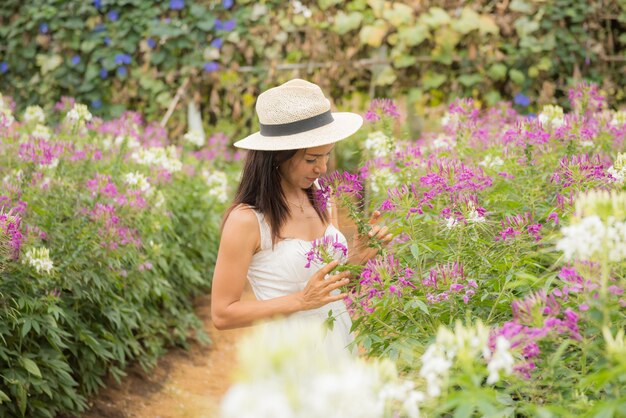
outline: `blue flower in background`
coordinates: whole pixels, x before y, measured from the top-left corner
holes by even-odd
[[[118,20],[119,16],[118,12],[113,10],[107,13],[107,17],[110,21],[114,22]]]
[[[126,67],[122,66],[118,68],[117,68],[116,72],[118,77],[124,77],[127,75],[127,71]]]
[[[219,19],[215,19],[214,26],[215,30],[223,30],[223,24]]]
[[[48,33],[49,29],[49,27],[47,23],[41,23],[39,26],[39,32],[43,34],[44,34]]]
[[[95,109],[98,109],[102,107],[102,101],[100,99],[96,99],[91,101],[91,107]]]
[[[77,65],[80,63],[81,59],[79,55],[74,55],[71,59],[71,61],[72,65],[76,66]]]
[[[111,41],[110,37],[106,36],[104,39],[104,42],[106,46],[109,46],[111,42]]]
[[[172,10],[182,10],[185,6],[185,1],[183,0],[170,0],[170,4],[169,8]]]
[[[152,38],[148,38],[147,41],[146,40],[148,46],[153,49],[156,47],[156,41]]]
[[[525,116],[530,120],[532,120],[537,119],[537,115],[536,114],[531,112],[532,113],[529,113]]]
[[[9,68],[9,66],[7,62],[3,61],[1,62],[0,63],[0,74],[3,74],[7,72]]]
[[[100,75],[101,79],[106,79],[108,76],[108,72],[105,68],[101,68],[99,75]]]
[[[218,49],[222,47],[223,43],[222,39],[221,38],[217,38],[212,41],[211,40],[210,46]]]
[[[130,64],[132,59],[131,59],[130,55],[126,54],[116,54],[115,59],[115,63],[118,65],[126,64]]]
[[[204,64],[203,68],[205,72],[209,73],[212,72],[219,70],[219,64],[215,62],[211,61]]]
[[[233,0],[223,0],[222,3],[222,7],[227,10],[231,8],[233,6],[234,2]]]
[[[105,31],[106,29],[105,25],[101,23],[99,23],[94,27],[93,32],[98,33]]]
[[[223,22],[223,30],[226,31],[231,31],[235,28],[236,24],[236,20],[234,19],[233,19]]]
[[[100,9],[102,7],[101,0],[94,0],[93,3],[93,4],[96,9]]]
[[[528,107],[530,103],[530,98],[521,93],[519,93],[515,95],[514,99],[514,103],[523,107]]]

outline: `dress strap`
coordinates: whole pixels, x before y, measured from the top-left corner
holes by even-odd
[[[260,232],[261,250],[265,250],[272,247],[272,243],[271,230],[269,225],[266,221],[264,215],[260,212],[253,209],[253,211],[257,217],[259,224]]]

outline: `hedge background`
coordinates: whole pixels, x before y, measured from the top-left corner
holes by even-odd
[[[0,15],[0,92],[14,96],[22,108],[31,104],[51,105],[66,94],[86,103],[100,116],[117,116],[125,109],[139,110],[152,119],[162,119],[181,85],[186,86],[166,126],[177,135],[186,130],[186,103],[193,100],[201,109],[205,124],[240,137],[255,128],[254,97],[264,89],[296,75],[319,83],[341,107],[361,108],[372,96],[404,96],[418,115],[427,107],[446,102],[450,96],[470,96],[488,104],[523,93],[542,104],[555,95],[558,101],[574,79],[585,78],[598,83],[619,102],[626,98],[624,70],[626,34],[626,0],[545,0],[465,1],[446,0],[397,2],[377,0],[260,1],[120,0],[4,0]]]

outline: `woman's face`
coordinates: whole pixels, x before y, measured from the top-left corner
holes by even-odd
[[[308,189],[318,177],[327,172],[327,164],[334,144],[330,144],[316,147],[298,150],[294,156],[280,165],[281,174],[283,179],[293,186],[303,189]]]

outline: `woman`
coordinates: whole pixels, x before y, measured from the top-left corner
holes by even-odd
[[[306,268],[306,252],[311,249],[312,241],[329,235],[346,245],[345,238],[337,228],[336,209],[322,210],[313,198],[316,180],[325,173],[334,143],[351,135],[363,125],[361,116],[351,113],[330,113],[330,104],[318,86],[303,80],[296,79],[264,92],[258,97],[256,108],[261,128],[259,132],[237,142],[235,146],[249,150],[238,191],[233,204],[225,216],[212,286],[212,319],[218,330],[247,326],[259,321],[282,316],[315,318],[324,321],[332,310],[335,321],[331,332],[348,346],[351,340],[350,330],[351,322],[342,299],[347,296],[336,290],[349,283],[348,272],[330,273],[338,265],[337,261],[315,268]],[[367,248],[362,251],[350,253],[350,262],[363,262],[375,255],[375,250]],[[389,243],[391,238],[386,229],[374,224],[369,236]],[[241,299],[247,277],[257,300],[251,301]],[[380,214],[376,213],[371,222],[374,223]]]

